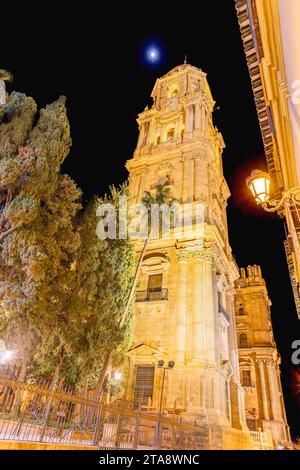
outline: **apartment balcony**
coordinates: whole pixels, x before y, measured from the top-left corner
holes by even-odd
[[[153,290],[138,291],[136,294],[136,302],[141,302],[162,301],[167,301],[168,299],[168,289],[165,288],[163,289],[152,291]]]

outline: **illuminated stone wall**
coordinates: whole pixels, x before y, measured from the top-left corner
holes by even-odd
[[[209,448],[222,448],[226,430],[235,428],[247,441],[249,434],[245,424],[244,393],[240,383],[234,309],[234,283],[240,274],[232,256],[228,240],[226,210],[227,200],[230,195],[222,170],[222,151],[224,147],[222,136],[213,125],[212,116],[214,104],[205,73],[189,64],[182,64],[157,80],[152,92],[153,106],[144,110],[138,117],[139,137],[133,156],[127,163],[129,174],[131,202],[139,203],[145,191],[154,191],[158,183],[169,186],[181,207],[187,207],[194,217],[180,238],[175,227],[168,239],[150,240],[142,268],[137,295],[134,341],[128,357],[130,361],[127,394],[128,400],[134,400],[137,365],[154,365],[154,391],[147,404],[153,411],[158,409],[162,385],[162,370],[156,367],[158,360],[175,360],[175,369],[167,371],[163,399],[163,411],[182,413],[185,418],[209,425],[211,438]],[[161,292],[152,293],[147,291],[149,276],[162,275]],[[135,243],[138,259],[144,241],[137,238]],[[195,214],[199,208],[203,210],[203,220],[195,222]],[[226,447],[230,447],[228,436]]]
[[[248,266],[248,269],[240,269],[241,277],[236,282],[236,294],[235,303],[237,334],[239,349],[239,357],[242,385],[245,391],[246,417],[249,427],[256,431],[261,430],[270,431],[274,442],[290,440],[289,431],[286,420],[280,377],[280,359],[273,336],[270,309],[271,303],[267,292],[266,285],[259,266]]]

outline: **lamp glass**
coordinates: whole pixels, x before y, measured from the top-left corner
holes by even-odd
[[[254,170],[246,181],[248,186],[252,193],[257,203],[257,204],[261,204],[265,203],[269,200],[270,194],[270,178],[268,174],[260,170]]]

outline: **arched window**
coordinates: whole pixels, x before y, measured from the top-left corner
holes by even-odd
[[[239,347],[242,348],[246,348],[248,347],[248,343],[247,334],[245,333],[241,333],[239,337]]]

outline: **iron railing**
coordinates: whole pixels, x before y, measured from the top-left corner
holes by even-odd
[[[168,289],[164,288],[156,291],[147,290],[143,291],[138,291],[136,294],[136,302],[158,301],[164,300],[168,300]]]
[[[90,398],[85,397],[69,387],[60,384],[54,391],[51,387],[51,380],[40,380],[35,383],[26,383],[16,379],[14,372],[5,375],[0,369],[0,440],[15,441],[40,442],[52,444],[76,445],[96,447],[100,449],[151,449],[200,450],[209,448],[209,430],[207,425],[184,421],[181,416],[174,413],[168,416],[160,415],[153,411],[135,410],[133,405],[124,399],[118,399],[109,404]],[[270,435],[264,432],[250,432],[256,449],[272,449],[272,440]]]
[[[54,391],[51,387],[51,381],[41,380],[35,383],[27,383],[17,380],[13,374],[9,376],[0,375],[0,440],[38,442],[68,445],[95,446],[101,449],[153,449],[157,443],[155,439],[159,425],[161,429],[158,446],[162,449],[203,449],[207,448],[208,433],[206,427],[184,421],[179,415],[161,416],[154,412],[135,410],[132,404],[123,399],[115,400],[109,405],[101,401],[87,398],[65,386],[59,385]]]

